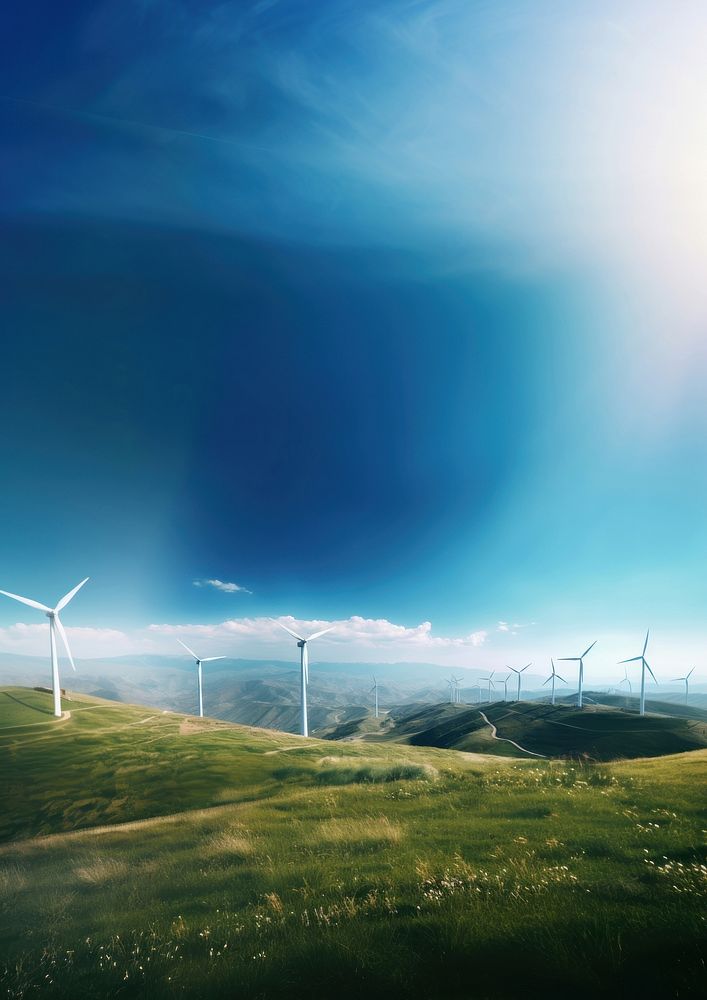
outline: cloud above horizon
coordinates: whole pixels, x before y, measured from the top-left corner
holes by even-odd
[[[129,631],[66,626],[72,650],[76,658],[108,657],[135,654],[172,654],[177,652],[176,638],[209,645],[210,652],[236,657],[288,657],[292,644],[273,620],[265,617],[224,620],[214,624],[155,624]],[[434,635],[429,621],[410,627],[381,619],[368,619],[358,616],[332,622],[323,620],[301,620],[282,615],[278,620],[289,627],[307,635],[333,625],[335,629],[316,643],[320,658],[346,661],[365,660],[426,660],[433,654],[467,653],[485,645],[490,635],[486,630],[480,629],[460,637]],[[43,655],[47,650],[47,625],[18,623],[0,630],[0,648],[23,655]]]
[[[215,578],[213,579],[195,579],[192,584],[198,588],[212,588],[224,593],[239,593],[252,594],[253,592],[245,587],[233,582],[225,582]]]
[[[312,660],[336,663],[434,663],[446,667],[502,670],[510,662],[532,662],[531,674],[544,676],[550,670],[546,636],[517,641],[504,631],[479,629],[462,636],[434,635],[429,620],[411,627],[380,619],[369,619],[358,616],[336,621],[299,619],[283,615],[277,620],[306,635],[334,625],[334,631],[313,642]],[[223,655],[230,658],[261,660],[295,660],[297,648],[270,617],[227,619],[213,624],[161,623],[131,630],[66,626],[70,644],[80,673],[80,660],[149,655],[178,657],[182,651],[177,638],[212,655]],[[694,664],[700,645],[684,641],[679,633],[657,636],[652,661],[661,685]],[[9,654],[46,658],[49,670],[48,625],[18,623],[0,629],[0,646],[6,659]],[[616,664],[619,658],[631,652],[634,635],[613,632],[602,639],[601,655],[588,663],[590,682],[618,683],[622,676]],[[60,659],[64,678],[72,673],[61,648]]]

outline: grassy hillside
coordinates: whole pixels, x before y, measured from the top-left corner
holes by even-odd
[[[17,689],[0,694],[0,784],[11,791],[4,802],[0,874],[0,981],[7,997],[213,996],[222,997],[523,997],[619,995],[686,997],[701,994],[704,882],[701,804],[707,752],[607,765],[504,759],[386,743],[329,743],[79,698],[64,702],[72,717],[58,722],[46,716],[49,696]]]
[[[649,715],[641,718],[637,713],[604,705],[587,705],[581,712],[574,705],[531,702],[497,702],[477,708],[456,704],[405,706],[392,710],[387,718],[377,723],[370,715],[356,718],[326,731],[326,738],[336,740],[366,739],[399,742],[415,745],[495,754],[501,756],[523,756],[521,748],[525,748],[530,756],[588,758],[603,761],[678,753],[707,747],[707,722],[692,718],[679,718],[673,710],[669,716]],[[495,739],[489,723],[493,724],[497,730]]]

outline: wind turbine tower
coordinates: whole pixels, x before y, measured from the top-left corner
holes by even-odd
[[[551,704],[555,706],[555,680],[556,678],[564,683],[567,683],[565,679],[558,674],[555,669],[554,659],[551,658],[552,672],[550,676],[543,682],[543,686],[551,681],[552,681],[551,692]]]
[[[519,669],[508,667],[512,672],[516,673],[517,677],[517,701],[520,701],[521,689],[521,674],[533,663],[532,662]]]
[[[4,595],[31,607],[44,612],[49,620],[50,638],[50,652],[52,672],[52,683],[54,707],[54,713],[55,717],[61,717],[61,692],[58,661],[56,635],[57,631],[61,638],[73,670],[76,670],[64,627],[59,617],[59,613],[64,609],[89,578],[85,579],[64,596],[53,609],[33,600],[8,592],[0,591]]]
[[[489,676],[485,678],[480,678],[481,681],[488,683],[488,702],[491,703],[491,694],[492,688],[496,689],[492,679],[496,671],[491,671]]]
[[[685,704],[689,703],[688,702],[689,684],[689,679],[691,675],[694,671],[695,667],[693,667],[686,676],[678,678],[672,679],[675,681],[683,681],[685,684]]]
[[[651,668],[645,658],[645,654],[647,647],[649,636],[649,629],[645,638],[643,650],[641,655],[623,661],[619,661],[620,664],[625,664],[633,662],[641,662],[642,667],[641,674],[640,705],[640,715],[645,716],[645,679],[646,669],[649,672],[655,684],[657,685],[657,681]]]
[[[199,717],[203,717],[203,697],[202,674],[202,663],[209,662],[225,658],[225,655],[203,658],[199,658],[182,640],[178,639],[178,641],[183,647],[195,660],[197,668],[198,692],[198,710]]]
[[[373,680],[373,687],[371,688],[369,693],[374,693],[375,714],[375,718],[378,719],[379,717],[378,685],[377,680],[374,675]]]
[[[583,679],[584,673],[583,660],[594,646],[598,640],[595,640],[580,656],[569,658],[560,658],[561,661],[566,662],[579,662],[578,685],[578,695],[577,704],[578,708],[582,708],[583,704]]]
[[[309,676],[309,665],[307,644],[333,630],[336,626],[330,626],[311,635],[306,639],[295,632],[277,620],[271,619],[298,641],[297,645],[300,650],[301,666],[301,733],[304,737],[309,735],[308,720],[307,691]]]

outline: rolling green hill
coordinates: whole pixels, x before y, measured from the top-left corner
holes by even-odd
[[[586,705],[581,711],[571,704],[551,705],[545,702],[497,702],[477,708],[456,704],[405,706],[393,710],[385,720],[376,721],[368,714],[325,731],[325,738],[335,740],[378,740],[507,756],[523,756],[523,749],[528,751],[527,756],[586,758],[601,761],[678,753],[707,747],[707,720],[678,717],[672,705],[670,715],[650,714],[642,718],[635,712],[605,705]],[[496,728],[495,738],[490,723]]]
[[[50,695],[14,688],[0,692],[0,786],[4,791],[0,842],[0,982],[6,997],[313,997],[425,998],[591,996],[689,997],[701,995],[705,860],[701,839],[707,751],[606,765],[495,757],[393,743],[319,741],[73,695],[60,721],[48,715]]]

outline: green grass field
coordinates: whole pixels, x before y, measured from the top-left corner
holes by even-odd
[[[3,790],[0,860],[0,977],[5,997],[341,997],[489,998],[597,996],[689,997],[703,994],[705,909],[704,798],[707,751],[606,765],[498,758],[423,747],[361,742],[336,744],[74,696],[63,704],[71,718],[54,721],[48,713],[50,695],[23,689],[0,690],[0,786]]]

